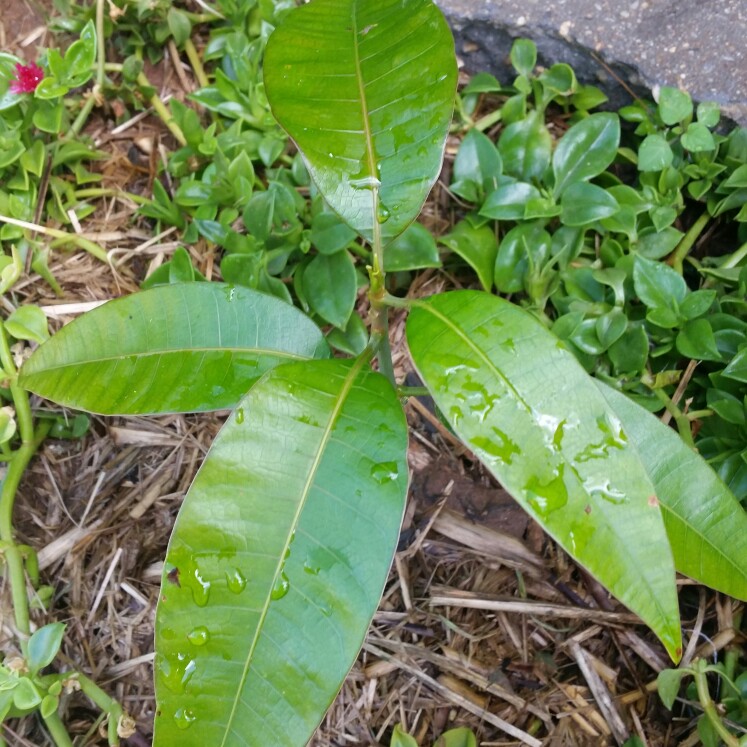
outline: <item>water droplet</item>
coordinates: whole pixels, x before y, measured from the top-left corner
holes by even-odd
[[[174,715],[174,719],[179,729],[185,730],[189,728],[196,719],[196,717],[192,709],[186,708],[179,708]]]
[[[592,479],[587,479],[583,484],[584,487],[591,496],[597,500],[602,499],[614,505],[621,505],[629,502],[626,494],[613,487],[607,478],[599,482]]]
[[[370,472],[371,476],[380,484],[384,484],[397,479],[399,475],[396,462],[392,461],[378,463],[373,465]]]
[[[226,576],[228,589],[235,594],[240,594],[245,588],[248,581],[238,568],[234,568],[226,572]]]
[[[187,636],[188,640],[195,646],[202,646],[206,644],[210,637],[208,629],[204,626],[197,626]]]
[[[242,424],[244,421],[244,409],[240,406],[236,411],[236,415],[235,420],[237,424]]]
[[[195,603],[199,606],[203,607],[207,605],[210,593],[211,583],[203,578],[199,569],[195,567],[192,575],[196,583],[191,583],[189,584]]]
[[[167,655],[158,657],[157,662],[157,669],[161,676],[166,687],[173,692],[177,694],[183,693],[187,684],[193,675],[196,668],[195,662],[187,653],[181,653]]]
[[[279,600],[286,596],[290,588],[290,582],[285,572],[281,571],[281,572],[277,579],[271,592],[271,600]]]
[[[386,222],[389,218],[391,214],[390,210],[382,203],[379,203],[377,209],[377,219],[378,223],[382,224]]]
[[[575,456],[575,461],[583,463],[595,459],[602,459],[608,457],[611,449],[622,450],[627,444],[627,437],[622,428],[621,423],[607,414],[597,419],[597,426],[603,437],[601,441],[590,444]]]
[[[514,339],[508,338],[501,343],[501,347],[511,354],[515,354],[515,348]]]
[[[320,567],[317,565],[312,563],[311,559],[308,557],[304,563],[303,568],[304,572],[310,575],[314,575],[314,576],[318,575],[320,571]]]
[[[544,520],[552,513],[564,507],[568,501],[568,491],[564,479],[564,464],[560,464],[549,481],[541,481],[537,476],[533,476],[524,487],[525,496],[530,505],[540,516]]]
[[[165,640],[174,640],[176,637],[176,632],[172,629],[167,627],[163,627],[165,628],[160,629],[160,636]]]
[[[483,452],[490,457],[494,457],[506,464],[511,465],[515,455],[520,455],[521,451],[518,445],[509,438],[507,434],[495,427],[492,427],[493,437],[491,438],[479,436],[471,439],[472,445]]]

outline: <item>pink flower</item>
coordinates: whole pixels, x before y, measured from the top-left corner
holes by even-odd
[[[13,93],[21,94],[26,93],[33,93],[43,78],[45,73],[40,66],[33,62],[28,65],[23,65],[19,63],[15,65],[16,77],[11,81],[9,89]]]

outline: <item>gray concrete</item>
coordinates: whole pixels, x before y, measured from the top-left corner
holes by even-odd
[[[598,85],[613,95],[614,104],[628,103],[630,98],[614,79],[618,76],[640,93],[659,85],[677,86],[688,90],[696,101],[716,101],[721,105],[723,114],[747,127],[747,0],[436,0],[448,19],[455,33],[458,54],[470,72],[491,71],[503,82],[509,82],[508,54],[513,39],[522,36],[537,42],[541,63],[566,62],[572,65],[581,81]]]

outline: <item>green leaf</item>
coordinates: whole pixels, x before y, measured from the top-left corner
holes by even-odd
[[[29,304],[19,307],[11,313],[5,322],[5,327],[12,337],[18,340],[30,340],[41,344],[49,338],[46,315],[38,306]]]
[[[624,395],[596,380],[597,386],[622,423],[643,462],[654,485],[674,557],[677,570],[697,581],[741,600],[747,600],[747,515],[733,494],[704,460],[683,442],[678,434]]]
[[[390,743],[390,747],[418,747],[417,741],[404,730],[401,724],[395,725]]]
[[[371,242],[375,226],[380,224],[384,243],[399,235],[417,216],[440,171],[444,144],[453,108],[457,74],[452,35],[439,9],[429,0],[382,0],[374,3],[357,0],[318,0],[291,11],[269,39],[264,60],[264,83],[274,116],[297,143],[311,175],[328,203],[345,221]]]
[[[531,184],[523,182],[511,182],[502,185],[489,194],[483,206],[479,212],[480,216],[498,220],[520,220],[524,218],[527,202],[531,199],[537,199],[541,197],[539,190]]]
[[[452,729],[446,732],[439,737],[433,747],[477,747],[477,741],[473,732],[469,728],[463,727],[462,728]]]
[[[514,41],[510,53],[510,61],[516,72],[527,77],[531,76],[537,62],[537,51],[535,43],[528,39],[519,38]]]
[[[645,229],[641,232],[637,245],[635,246],[636,254],[651,260],[661,259],[671,253],[676,247],[684,236],[684,233],[672,227],[667,227],[660,231],[657,231],[653,228]]]
[[[485,193],[495,189],[503,170],[501,156],[493,143],[488,137],[478,130],[473,128],[465,136],[460,146],[454,161],[452,191],[471,202],[481,201]]]
[[[17,685],[13,690],[13,703],[16,708],[22,711],[29,711],[33,709],[42,702],[42,697],[34,683],[28,677],[20,677]]]
[[[341,329],[345,328],[355,305],[357,286],[355,267],[348,252],[343,251],[328,255],[317,255],[306,267],[303,274],[304,295],[311,308],[326,321]]]
[[[712,128],[717,126],[720,120],[721,115],[719,105],[714,102],[702,102],[697,105],[697,120],[699,122],[707,127]]]
[[[251,389],[216,439],[183,504],[170,541],[156,619],[156,747],[247,744],[247,734],[252,744],[291,747],[306,744],[337,692],[357,654],[381,595],[397,541],[407,488],[407,426],[395,392],[384,376],[365,369],[363,361],[330,360],[278,366]]]
[[[551,161],[552,147],[552,138],[539,111],[533,111],[526,118],[510,124],[504,129],[498,143],[498,149],[504,161],[504,169],[506,173],[522,181],[528,182],[543,177]]]
[[[182,46],[189,38],[191,34],[191,23],[188,16],[182,11],[176,8],[172,7],[168,9],[167,20],[169,30],[177,46]]]
[[[687,672],[677,669],[664,669],[657,675],[657,690],[664,706],[671,711],[681,686],[681,681],[683,677],[687,675]]]
[[[384,250],[384,271],[391,272],[413,270],[431,267],[440,267],[441,263],[435,239],[429,230],[419,223],[413,223],[398,237],[391,242]]]
[[[59,651],[66,626],[64,623],[52,623],[44,626],[35,631],[29,639],[28,644],[27,661],[30,673],[34,676],[42,669],[53,661]]]
[[[561,199],[561,222],[565,225],[573,227],[585,226],[616,214],[620,208],[614,197],[605,190],[593,184],[582,182],[575,182],[565,190]]]
[[[327,347],[318,328],[303,313],[284,302],[253,290],[216,283],[192,283],[159,287],[110,302],[76,319],[38,348],[21,369],[21,386],[65,406],[108,414],[156,413],[215,410],[233,406],[259,376],[282,361],[328,356]]]
[[[552,240],[548,232],[544,228],[543,222],[538,221],[533,223],[523,223],[513,228],[504,236],[499,245],[494,268],[494,280],[496,288],[503,293],[511,293],[518,292],[524,289],[525,281],[531,266],[535,267],[543,265],[549,254]]]
[[[722,357],[718,349],[712,328],[708,320],[703,317],[686,322],[676,337],[676,347],[679,353],[691,359],[721,361]]]
[[[328,343],[335,348],[344,352],[352,356],[356,356],[362,353],[369,341],[368,331],[362,319],[356,314],[352,314],[344,330],[341,330],[336,328],[331,330],[327,337]]]
[[[658,99],[658,113],[665,125],[676,125],[692,116],[693,110],[692,100],[689,94],[676,88],[668,87],[661,87]]]
[[[502,299],[478,292],[462,291],[436,296],[414,307],[407,321],[407,338],[414,363],[451,427],[513,496],[557,542],[654,630],[676,661],[682,654],[673,560],[658,504],[650,498],[655,494],[630,435],[571,353],[535,317]]]
[[[712,134],[708,128],[703,124],[699,123],[691,123],[681,138],[682,147],[691,152],[700,152],[714,150],[716,147],[716,143]]]
[[[597,113],[589,116],[571,127],[560,140],[553,155],[552,164],[555,177],[554,194],[557,199],[572,182],[586,181],[600,174],[611,164],[615,157],[620,138],[620,124],[617,115],[610,113]]]
[[[321,254],[333,254],[346,248],[356,237],[356,232],[344,223],[336,214],[329,212],[321,212],[313,218],[311,226],[311,242]]]
[[[494,269],[498,245],[494,230],[487,226],[474,227],[466,220],[461,220],[450,233],[440,237],[439,242],[457,254],[473,268],[484,290],[488,292],[492,289]]]
[[[633,269],[633,278],[635,290],[641,301],[650,308],[660,308],[671,309],[683,301],[687,293],[687,286],[681,275],[665,264],[636,255]]]
[[[638,153],[638,170],[645,172],[653,172],[660,171],[671,164],[674,158],[674,154],[666,138],[661,134],[655,133],[647,136],[640,145]]]
[[[59,696],[49,694],[44,697],[40,706],[40,714],[44,720],[46,719],[56,712],[59,706]]]
[[[722,373],[723,376],[745,383],[747,383],[747,347],[739,351],[734,357]]]

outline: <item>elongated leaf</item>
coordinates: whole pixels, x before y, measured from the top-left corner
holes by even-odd
[[[436,296],[414,308],[407,321],[407,338],[415,364],[438,405],[458,435],[466,442],[517,501],[575,558],[655,631],[675,660],[681,656],[681,635],[672,555],[654,489],[624,426],[570,352],[530,314],[499,298],[478,292],[462,291]]]
[[[442,14],[430,0],[316,0],[291,12],[269,39],[264,62],[264,82],[274,115],[299,146],[310,173],[326,200],[343,219],[370,241],[379,222],[385,243],[398,235],[417,215],[440,170],[443,148],[453,106],[457,74],[452,37]]]
[[[672,549],[677,570],[704,584],[741,600],[747,600],[747,515],[737,499],[706,462],[686,445],[677,433],[621,393],[595,380],[597,386],[618,417],[638,451],[655,487]]]
[[[335,360],[280,365],[253,386],[215,441],[184,502],[170,542],[156,622],[156,747],[248,746],[298,747],[307,743],[353,662],[379,600],[397,540],[407,487],[406,424],[394,390],[382,375],[366,370],[360,362]]]
[[[106,414],[121,414],[205,411],[233,407],[260,375],[280,362],[330,355],[319,329],[303,313],[276,298],[245,288],[213,283],[189,283],[181,285],[161,286],[110,302],[72,321],[38,349],[23,366],[20,380],[23,387],[63,405]]]

